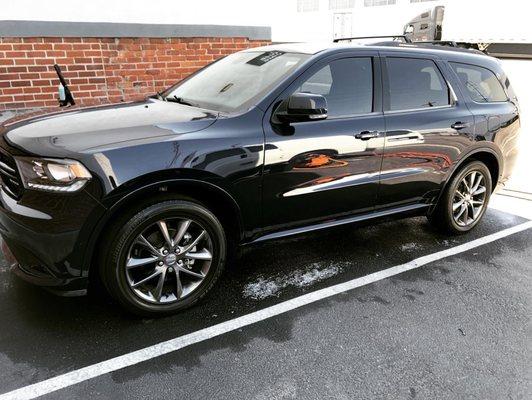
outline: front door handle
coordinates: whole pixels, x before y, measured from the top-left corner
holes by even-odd
[[[379,135],[379,131],[363,131],[359,133],[354,135],[355,138],[362,140],[368,140],[372,138],[377,138]]]
[[[457,122],[453,124],[452,123],[451,128],[458,130],[463,129],[469,126],[469,124],[460,122]]]

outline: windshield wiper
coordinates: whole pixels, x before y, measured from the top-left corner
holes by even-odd
[[[156,98],[156,99],[164,101],[165,100],[163,96],[163,91],[157,91],[155,95],[149,97],[152,98]]]
[[[199,107],[198,104],[193,103],[180,97],[174,96],[172,97],[166,97],[165,100],[169,102],[173,102],[178,103],[184,105],[195,107]]]

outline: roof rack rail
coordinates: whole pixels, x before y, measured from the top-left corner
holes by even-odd
[[[404,43],[411,43],[411,39],[404,35],[384,35],[382,36],[369,36],[355,37],[337,38],[332,41],[335,43],[337,43],[341,41],[350,41],[360,39],[375,39],[392,38],[393,40],[398,39],[402,39]]]
[[[423,44],[436,45],[454,47],[459,47],[457,43],[454,41],[441,41],[438,40],[434,41],[414,41],[410,43],[415,45],[418,44]]]

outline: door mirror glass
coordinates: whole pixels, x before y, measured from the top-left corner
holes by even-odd
[[[278,120],[284,123],[303,122],[307,121],[320,120],[327,118],[327,102],[324,96],[318,94],[306,93],[294,93],[286,100],[284,104],[279,107],[279,111],[276,112],[276,116]]]

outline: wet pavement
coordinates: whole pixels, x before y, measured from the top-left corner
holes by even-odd
[[[383,399],[445,398],[515,399],[531,397],[530,329],[532,268],[532,233],[530,229],[468,251],[272,318],[166,355],[43,396],[50,399],[95,398],[109,399],[126,398],[239,398],[262,399],[286,398]],[[197,306],[176,316],[160,319],[139,319],[125,314],[103,297],[94,295],[81,298],[60,298],[18,280],[1,262],[0,276],[0,394],[67,372],[226,321],[318,289],[367,275],[522,223],[527,219],[491,208],[478,228],[466,236],[448,237],[431,229],[424,218],[407,219],[358,228],[347,226],[248,247],[240,259],[232,262],[213,291]],[[519,200],[527,208],[532,203]]]

